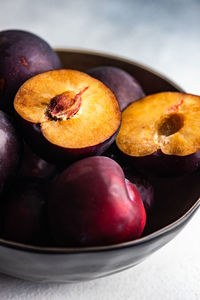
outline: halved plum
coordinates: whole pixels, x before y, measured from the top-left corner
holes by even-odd
[[[116,139],[116,143],[121,152],[125,155],[129,162],[138,168],[142,171],[153,173],[159,175],[177,175],[193,171],[199,167],[200,163],[200,97],[195,95],[173,92],[164,92],[145,97],[133,103],[125,109],[122,115],[122,126]]]
[[[105,151],[114,140],[119,128],[121,121],[121,114],[118,103],[113,93],[101,82],[84,73],[73,70],[57,70],[44,73],[31,78],[22,85],[17,94],[14,101],[14,107],[20,118],[25,136],[27,142],[36,153],[44,159],[56,163],[67,163],[91,155],[98,155]]]

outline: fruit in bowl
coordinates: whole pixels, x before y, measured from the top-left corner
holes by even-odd
[[[99,246],[87,246],[78,242],[80,237],[71,238],[71,233],[66,235],[63,228],[61,230],[65,236],[65,242],[58,231],[54,228],[54,241],[39,247],[32,238],[27,240],[26,244],[9,240],[4,234],[0,240],[0,256],[1,262],[0,271],[13,276],[31,280],[56,282],[74,282],[106,276],[133,266],[140,262],[149,255],[168,242],[184,227],[198,207],[200,203],[197,199],[200,192],[199,188],[200,172],[196,171],[177,181],[162,179],[165,194],[163,198],[160,181],[151,181],[155,186],[155,202],[152,210],[147,215],[147,222],[141,236],[135,240],[126,241],[103,245],[103,241],[96,241]],[[152,71],[140,65],[121,58],[81,51],[58,51],[65,68],[83,71],[100,66],[107,65],[122,68],[137,79],[147,95],[157,92],[170,91],[182,91],[175,84]],[[43,146],[46,142],[41,131],[42,123],[28,121],[19,116],[24,133],[33,153],[37,148],[37,153],[46,158],[50,152],[52,157],[53,146],[57,147],[54,155],[57,159],[60,154],[58,146],[48,142],[48,147]],[[123,189],[119,191],[119,195],[125,195],[126,203],[131,206],[131,196],[137,194],[133,185],[122,176],[121,168],[113,166],[114,162],[112,160],[112,172],[109,172],[109,176],[98,175],[97,180],[104,185],[104,194],[109,195],[108,182],[104,179],[112,179],[111,183],[117,182],[116,189],[121,185]],[[66,170],[54,180],[47,183],[47,187],[50,191],[49,198],[49,217],[52,216],[52,231],[54,226],[52,205],[56,205],[57,197],[61,215],[61,209],[68,194],[64,186],[59,183],[61,179],[65,182],[68,171]],[[44,101],[43,105],[48,107],[45,117],[51,118],[50,123],[56,125],[62,124],[63,113],[58,109],[62,102],[62,94],[66,90],[58,91],[55,86],[55,93],[50,95],[50,99],[55,98],[49,106]],[[84,86],[80,89],[70,91],[73,93],[64,94],[72,105],[65,106],[66,118],[73,114],[79,107],[80,101],[75,100],[84,100],[89,90],[91,90],[89,85]],[[82,181],[78,180],[80,173],[76,180],[83,189],[90,189],[100,197],[101,191],[97,194],[92,185],[83,186]],[[46,82],[35,82],[37,89],[41,89],[41,85],[46,86],[50,79],[46,77]],[[73,192],[67,181],[70,192],[80,196],[80,192],[77,187]],[[52,84],[48,91],[43,94],[43,99],[54,88]],[[28,91],[26,98],[35,100]],[[59,202],[58,194],[62,196],[63,202]],[[70,119],[77,117],[81,109]],[[107,170],[106,163],[100,167]],[[61,193],[61,189],[65,190],[66,196]],[[133,177],[125,176],[132,182]],[[128,165],[131,169],[132,176],[132,168],[127,159]],[[72,197],[68,200],[72,206]],[[75,230],[76,226],[73,229],[70,223],[70,230]],[[82,164],[82,160],[74,164]],[[41,94],[37,93],[39,101]],[[119,158],[117,153],[113,158]],[[83,204],[88,205],[83,198]],[[119,204],[123,200],[120,196]],[[26,195],[30,193],[27,188]],[[98,153],[104,151],[107,146]],[[96,159],[97,157],[84,159]],[[96,179],[94,175],[91,181]],[[81,217],[77,223],[81,222]],[[102,130],[104,126],[102,121]],[[94,168],[91,173],[95,172]],[[58,186],[60,190],[56,190]]]
[[[142,99],[131,104],[125,109],[122,115],[122,124],[118,135],[116,139],[116,144],[126,160],[140,170],[144,172],[167,176],[174,175],[179,175],[196,170],[200,165],[200,144],[199,119],[200,97],[184,93],[170,92],[165,92],[147,96]]]
[[[124,174],[121,168],[116,162],[109,158],[101,156],[95,156],[81,160],[73,164],[59,175],[52,185],[48,205],[48,214],[51,231],[57,244],[63,246],[95,246],[110,245],[132,240],[140,237],[144,229],[146,221],[146,215],[142,200],[135,186],[129,181],[125,179]]]
[[[58,56],[46,41],[35,35],[29,32],[18,30],[8,30],[0,32],[0,108],[10,113],[13,109],[13,103],[14,97],[17,91],[22,84],[24,82],[29,78],[37,74],[54,69],[58,69],[61,68],[61,63]]]
[[[137,80],[127,72],[120,68],[115,67],[111,66],[98,66],[100,67],[93,68],[87,71],[88,74],[97,79],[103,82],[106,86],[110,88],[111,90],[115,95],[119,103],[119,104],[121,111],[131,103],[145,96],[145,94],[141,86]]]
[[[46,160],[55,163],[64,165],[87,156],[102,154],[114,140],[119,128],[121,120],[121,114],[118,103],[113,93],[101,82],[82,72],[71,70],[56,70],[43,73],[33,77],[24,83],[17,92],[14,102],[14,107],[18,115],[25,138],[30,147],[41,157]]]

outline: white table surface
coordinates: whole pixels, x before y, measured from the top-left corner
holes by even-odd
[[[91,0],[52,0],[46,1],[36,0],[32,1],[20,0],[0,0],[0,30],[11,29],[23,29],[31,31],[41,36],[54,47],[82,48],[106,52],[126,57],[148,65],[173,80],[190,93],[200,94],[200,1],[196,0],[141,1],[127,0],[103,0],[99,1]],[[64,284],[44,284],[32,283],[0,275],[0,299],[47,299],[72,300],[79,299],[96,300],[127,299],[141,300],[146,299],[153,300],[157,299],[168,300],[200,300],[200,211],[197,211],[194,217],[177,237],[142,263],[133,268],[109,277],[89,282],[70,285]]]

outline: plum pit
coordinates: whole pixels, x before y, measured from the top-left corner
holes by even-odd
[[[47,109],[46,114],[49,120],[66,120],[70,118],[76,114],[79,110],[81,106],[82,97],[81,99],[81,97],[84,92],[89,88],[87,87],[83,88],[80,92],[76,93],[72,91],[67,91],[57,95],[51,99],[47,107]]]

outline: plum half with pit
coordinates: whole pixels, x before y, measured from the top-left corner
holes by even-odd
[[[94,68],[87,71],[88,74],[97,79],[101,81],[112,90],[112,91],[115,95],[119,103],[119,105],[122,112],[130,103],[131,103],[145,96],[145,94],[141,86],[137,80],[127,72],[126,71],[116,67],[110,66],[100,66]]]
[[[14,126],[13,120],[5,113],[2,111],[0,111],[0,195],[3,191],[5,187],[6,188],[12,180],[17,171],[17,170],[19,166],[22,149],[21,139],[17,131]]]
[[[181,175],[196,170],[200,165],[200,97],[195,95],[175,92],[163,92],[156,94],[150,95],[133,103],[125,109],[122,115],[122,124],[118,135],[116,139],[116,143],[119,149],[128,162],[143,172],[164,176]]]
[[[115,161],[109,158],[101,156],[96,156],[83,159],[73,164],[61,173],[51,187],[48,205],[48,214],[49,224],[53,237],[57,244],[64,246],[82,246],[109,245],[132,240],[140,237],[145,226],[146,220],[146,215],[143,203],[139,194],[135,186],[129,182],[129,189],[122,170]]]
[[[37,154],[45,160],[57,164],[64,165],[87,156],[98,155],[105,151],[114,140],[121,124],[121,114],[117,100],[113,93],[101,82],[82,72],[74,70],[56,70],[43,73],[33,77],[24,83],[18,91],[14,101],[14,106],[19,118],[26,141]]]
[[[14,97],[16,93],[19,88],[26,80],[35,75],[44,72],[55,69],[61,69],[61,63],[57,55],[47,42],[42,39],[34,34],[29,32],[18,30],[8,30],[0,32],[0,107],[10,113],[13,109],[13,103]]]

